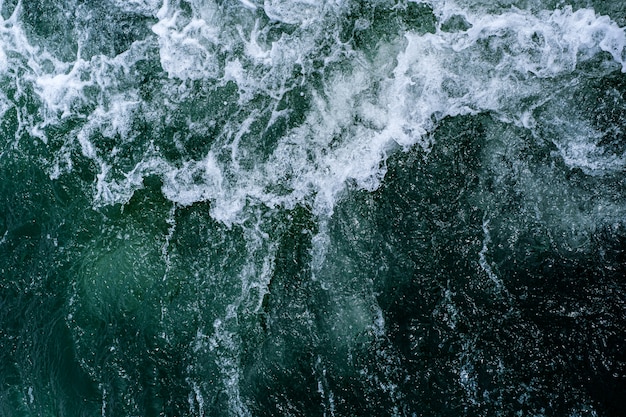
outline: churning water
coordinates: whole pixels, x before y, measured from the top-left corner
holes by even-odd
[[[625,1],[558,0],[3,0],[0,11],[0,416],[619,416],[626,410],[626,5]]]

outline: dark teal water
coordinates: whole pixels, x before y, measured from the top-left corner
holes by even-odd
[[[621,416],[626,403],[626,2],[562,1],[222,0],[3,0],[0,11],[0,416]]]

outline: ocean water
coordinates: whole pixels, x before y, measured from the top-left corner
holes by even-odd
[[[0,0],[0,416],[195,416],[622,416],[626,403],[626,1],[540,0]]]

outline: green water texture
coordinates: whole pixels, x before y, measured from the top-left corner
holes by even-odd
[[[0,127],[0,416],[620,416],[626,404],[626,79],[617,56],[600,40],[624,32],[626,2],[580,1],[567,5],[559,1],[461,1],[449,13],[442,2],[372,1],[317,2],[173,0],[169,1],[0,0]],[[602,26],[577,49],[566,45],[579,30],[569,28],[583,9]]]

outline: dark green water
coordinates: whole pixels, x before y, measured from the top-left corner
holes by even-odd
[[[626,408],[626,77],[626,2],[546,1],[238,0],[3,0],[0,11],[0,416],[621,416]]]

